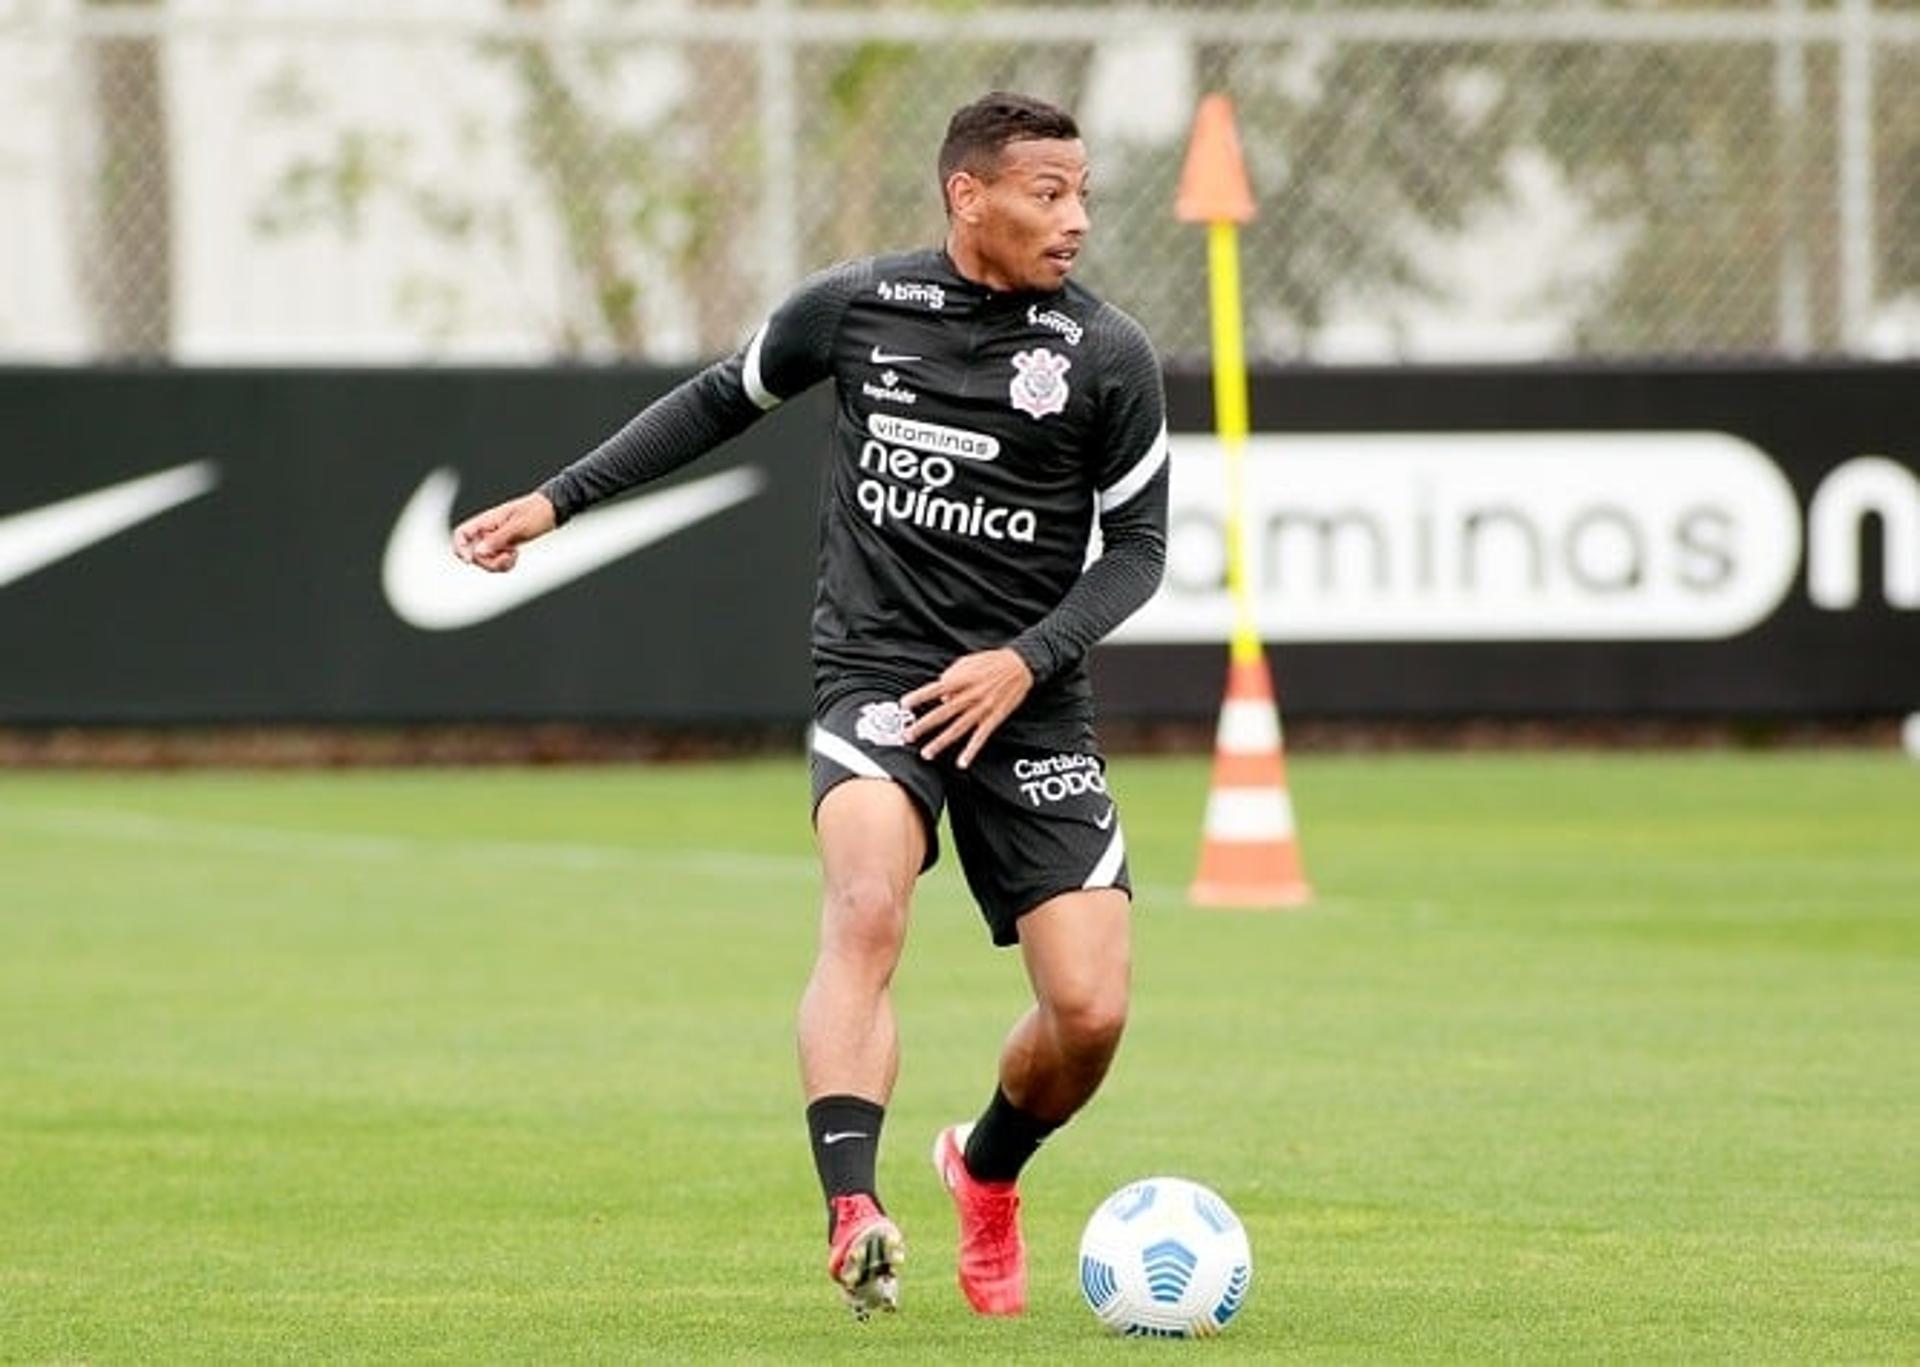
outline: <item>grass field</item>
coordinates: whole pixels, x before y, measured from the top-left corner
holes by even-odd
[[[800,762],[576,771],[0,776],[0,1361],[256,1360],[1123,1360],[1321,1358],[1914,1360],[1920,1353],[1920,768],[1891,754],[1297,757],[1292,778],[1318,903],[1301,914],[1197,913],[1181,905],[1207,776],[1199,761],[1120,759],[1115,770],[1139,886],[1135,1018],[1109,1090],[1045,1152],[1025,1183],[1035,1302],[1023,1322],[976,1322],[952,1285],[951,1216],[924,1156],[933,1131],[985,1101],[997,1042],[1024,998],[1016,957],[991,950],[950,867],[926,882],[898,991],[906,1054],[880,1176],[912,1250],[901,1315],[862,1326],[847,1321],[822,1273],[821,1211],[800,1120],[789,1021],[811,955],[815,894]],[[1208,1181],[1246,1218],[1257,1264],[1249,1307],[1221,1340],[1185,1345],[1112,1343],[1080,1304],[1073,1265],[1080,1224],[1109,1188],[1158,1170]]]

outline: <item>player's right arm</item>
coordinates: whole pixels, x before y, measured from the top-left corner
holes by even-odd
[[[805,280],[737,352],[698,373],[643,410],[600,445],[551,477],[537,491],[477,513],[454,529],[454,554],[483,569],[502,571],[513,568],[519,546],[563,524],[576,513],[637,486],[662,478],[732,438],[784,401],[807,389],[829,374],[833,340],[848,303],[872,276],[872,262],[861,260],[831,268]]]

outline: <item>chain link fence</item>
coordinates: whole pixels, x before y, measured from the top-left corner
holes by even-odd
[[[1639,3],[1020,3],[722,0],[0,0],[0,357],[18,361],[162,358],[185,362],[685,359],[729,350],[804,271],[852,254],[935,243],[942,230],[932,158],[951,109],[995,86],[1040,93],[1078,112],[1095,162],[1095,230],[1083,277],[1141,318],[1169,356],[1200,357],[1207,347],[1204,234],[1175,222],[1170,208],[1195,101],[1210,89],[1233,95],[1261,212],[1241,243],[1250,356],[1273,362],[1357,363],[1672,357],[1920,355],[1920,0],[1643,0]]]

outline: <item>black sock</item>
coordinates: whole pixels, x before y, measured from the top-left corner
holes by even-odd
[[[828,1207],[829,1232],[831,1236],[832,1201],[835,1196],[862,1193],[875,1196],[875,1170],[884,1106],[852,1095],[833,1095],[820,1098],[807,1105],[806,1116],[813,1157]]]
[[[971,1132],[964,1155],[968,1171],[976,1180],[998,1182],[1013,1181],[1044,1140],[1064,1123],[1047,1121],[1019,1108],[1007,1098],[1003,1090],[996,1088],[993,1098]]]

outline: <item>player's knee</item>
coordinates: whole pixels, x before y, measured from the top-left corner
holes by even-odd
[[[876,957],[889,959],[896,957],[903,943],[906,918],[906,895],[885,878],[858,876],[835,881],[827,890],[823,932],[823,948],[831,952],[863,958]]]
[[[1058,1038],[1069,1053],[1091,1060],[1103,1061],[1111,1056],[1117,1047],[1126,1026],[1128,1002],[1125,985],[1090,984],[1055,1001],[1051,1010]]]

